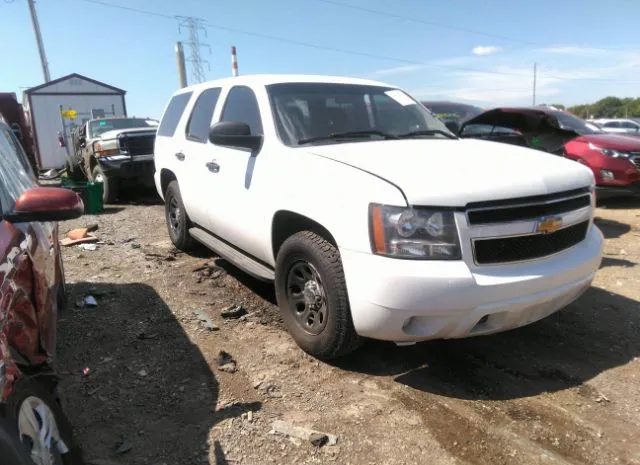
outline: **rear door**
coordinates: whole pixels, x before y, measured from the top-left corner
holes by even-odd
[[[166,169],[174,173],[182,187],[181,180],[187,178],[184,167],[184,136],[179,133],[178,127],[187,106],[192,95],[190,91],[174,95],[169,102],[164,113],[156,135],[154,150],[154,157],[156,176],[156,182],[157,188],[160,194],[164,194],[159,183],[161,170]]]

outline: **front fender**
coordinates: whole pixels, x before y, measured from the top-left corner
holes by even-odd
[[[274,193],[273,204],[269,210],[272,220],[278,211],[286,210],[306,217],[318,223],[330,232],[339,247],[355,251],[370,252],[369,223],[369,204],[373,202],[394,205],[405,206],[406,202],[403,194],[398,187],[378,177],[354,167],[326,158],[309,154],[302,155],[296,154],[298,160],[290,159],[291,164],[287,171],[297,174],[288,178]]]

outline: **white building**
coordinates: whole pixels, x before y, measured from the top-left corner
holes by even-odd
[[[66,148],[60,146],[58,139],[58,133],[65,134],[65,140],[70,141],[70,131],[75,127],[79,126],[94,116],[126,116],[125,91],[120,89],[75,73],[29,89],[24,92],[23,103],[32,132],[35,152],[38,165],[41,170],[64,167],[66,160]]]

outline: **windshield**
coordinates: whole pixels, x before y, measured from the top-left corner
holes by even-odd
[[[581,135],[596,134],[601,133],[602,131],[593,127],[594,126],[587,123],[587,122],[568,113],[560,111],[555,111],[551,113],[557,118],[561,128],[571,130],[576,132]]]
[[[157,128],[158,124],[156,121],[142,118],[116,118],[112,119],[103,119],[91,121],[89,125],[89,138],[95,138],[101,135],[102,133],[113,130],[140,128]]]
[[[375,86],[348,84],[307,83],[287,83],[267,86],[267,88],[278,133],[283,143],[289,146],[300,146],[302,141],[311,140],[317,144],[324,144],[359,141],[385,138],[384,135],[398,136],[418,131],[439,131],[447,134],[429,134],[421,137],[455,138],[442,122],[433,116],[425,107],[402,91],[394,88]],[[343,133],[371,133],[355,138],[330,138],[333,135]]]

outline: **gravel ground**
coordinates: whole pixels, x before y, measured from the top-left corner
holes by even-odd
[[[321,363],[299,351],[282,327],[272,288],[254,280],[205,251],[193,257],[176,251],[168,241],[162,205],[154,203],[110,205],[100,216],[89,216],[61,225],[62,231],[96,222],[101,242],[93,252],[73,247],[63,250],[70,295],[68,308],[62,313],[59,334],[59,366],[63,401],[89,463],[96,465],[133,464],[372,464],[640,464],[640,267],[640,200],[612,200],[597,210],[598,223],[607,237],[606,257],[592,288],[569,308],[531,326],[499,335],[460,340],[430,342],[400,349],[389,343],[369,342],[357,353],[334,364]],[[336,435],[337,444],[314,445],[310,441],[271,432],[275,420]],[[249,314],[239,320],[222,319],[221,311],[233,304],[242,304]],[[236,361],[236,372],[221,371],[217,358],[224,350]],[[97,308],[78,308],[76,301],[89,294],[97,298]],[[203,311],[217,329],[200,320]]]

